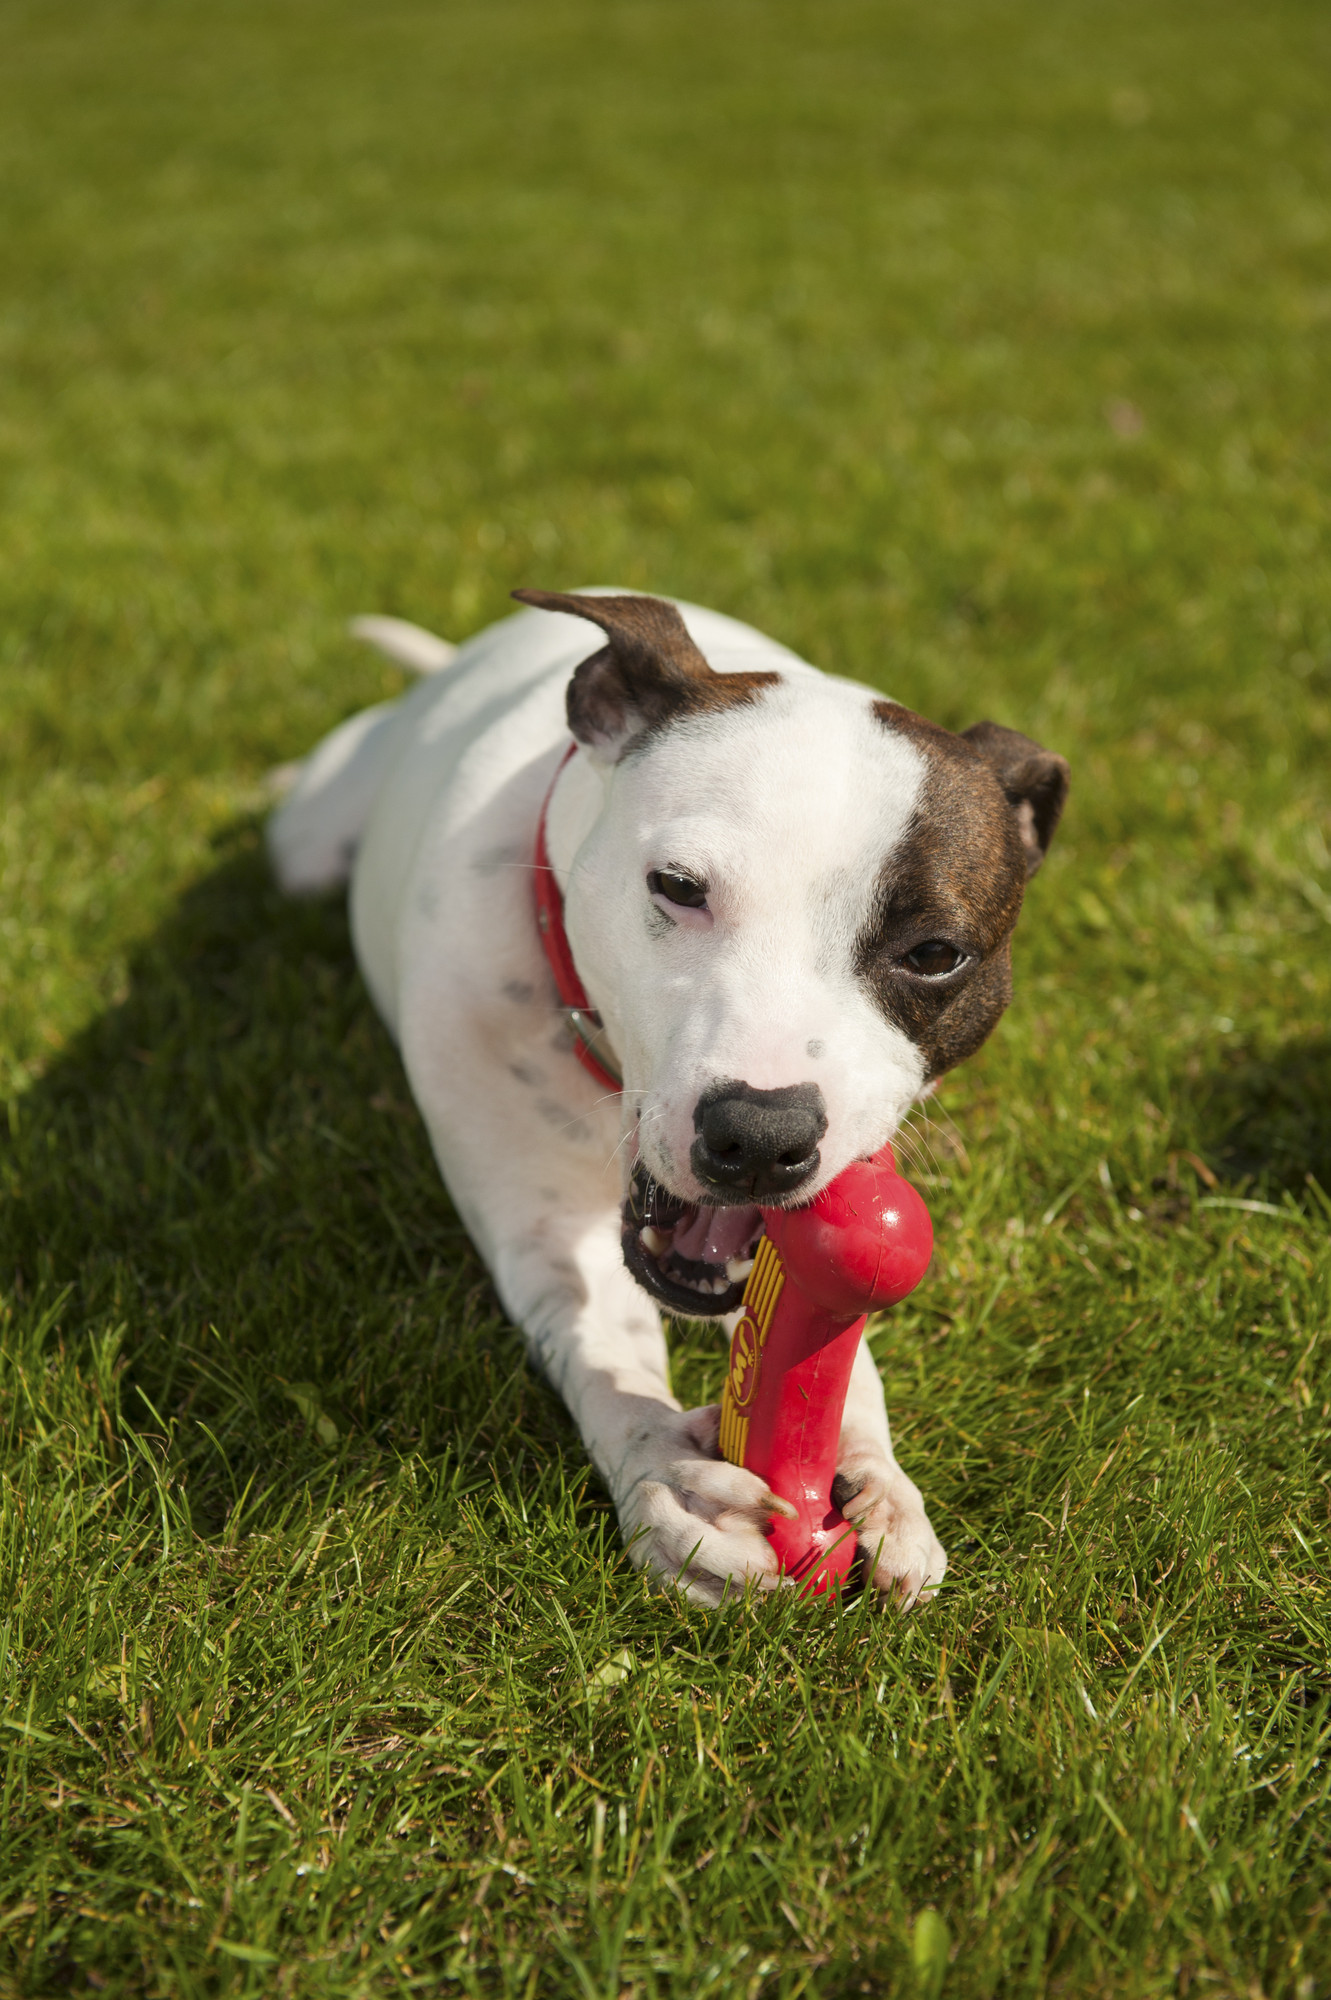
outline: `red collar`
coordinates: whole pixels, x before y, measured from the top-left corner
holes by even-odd
[[[556,783],[579,746],[574,742],[563,756],[541,807],[534,847],[534,876],[537,923],[543,949],[553,976],[564,1016],[573,1036],[573,1053],[589,1073],[605,1088],[618,1094],[622,1089],[622,1077],[614,1066],[614,1058],[603,1042],[604,1030],[600,1015],[592,1008],[576,968],[564,925],[563,898],[549,857],[546,836],[547,813]],[[601,1054],[596,1053],[596,1044],[601,1043]]]

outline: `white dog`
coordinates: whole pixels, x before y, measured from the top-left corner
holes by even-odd
[[[725,1315],[737,1307],[761,1225],[756,1203],[806,1202],[851,1161],[881,1148],[931,1080],[982,1044],[1010,998],[1009,943],[1028,877],[1040,863],[1066,798],[1067,765],[1023,736],[984,722],[957,736],[857,684],[826,676],[746,625],[691,605],[598,591],[575,596],[520,592],[531,608],[476,635],[458,651],[397,620],[361,620],[360,631],[427,676],[404,697],[347,721],[310,755],[269,829],[271,858],[284,888],[306,893],[351,880],[352,931],[363,975],[400,1052],[448,1189],[535,1361],[562,1395],[614,1499],[633,1560],[711,1604],[742,1584],[779,1581],[764,1525],[780,1504],[757,1477],[718,1458],[716,1408],[685,1412],[672,1395],[658,1305],[689,1315]],[[878,1372],[862,1345],[845,1410],[837,1482],[875,1586],[909,1604],[941,1579],[946,1561],[916,1487],[895,1462]]]

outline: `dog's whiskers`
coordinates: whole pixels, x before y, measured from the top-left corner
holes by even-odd
[[[559,1126],[554,1126],[555,1132],[572,1132],[576,1126],[588,1118],[588,1112],[578,1112],[574,1118],[568,1118],[568,1120]],[[600,1106],[612,1098],[617,1098],[621,1094],[616,1090],[609,1090],[603,1098],[596,1099],[596,1104],[591,1105],[589,1110],[600,1110]],[[620,1146],[616,1146],[616,1153],[624,1143],[624,1138],[628,1138],[628,1131],[620,1141]],[[617,1155],[612,1152],[612,1160]],[[610,1159],[606,1164],[610,1165]]]
[[[917,1173],[927,1178],[941,1178],[941,1166],[926,1136],[915,1126],[904,1124],[899,1127],[893,1143],[896,1148]]]
[[[642,1091],[628,1092],[615,1091],[605,1093],[597,1097],[587,1111],[581,1112],[553,1129],[558,1132],[568,1131],[584,1121],[590,1112],[598,1109],[604,1104],[625,1095],[644,1095]]]
[[[906,1157],[916,1172],[927,1178],[941,1178],[939,1164],[930,1147],[916,1135],[910,1134],[903,1148]]]
[[[658,1106],[650,1109],[645,1115],[640,1113],[634,1124],[626,1130],[608,1158],[606,1164],[607,1169],[612,1165],[620,1152],[630,1139],[646,1124],[663,1119],[665,1114],[662,1108]],[[645,1091],[637,1094],[646,1095]]]
[[[645,1089],[631,1089],[626,1086],[620,1089],[604,1093],[595,1100],[592,1108],[598,1108],[601,1104],[624,1097],[642,1097],[648,1094]]]
[[[933,1134],[937,1131],[941,1136],[944,1154],[949,1152],[964,1164],[968,1164],[965,1149],[955,1128],[945,1114],[935,1120],[924,1102],[916,1108],[920,1123],[919,1128],[923,1144],[927,1147],[930,1156],[939,1172],[943,1172],[943,1159],[934,1143]]]
[[[618,1156],[630,1139],[634,1136],[641,1123],[641,1119],[625,1131],[605,1162],[607,1170],[614,1164]]]

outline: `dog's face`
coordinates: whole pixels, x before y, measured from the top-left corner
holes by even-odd
[[[631,1173],[625,1209],[625,1257],[641,1283],[673,1311],[719,1315],[738,1305],[765,1207],[807,1201],[851,1161],[883,1146],[924,1086],[982,1044],[1011,997],[1009,944],[1028,878],[1043,857],[1067,793],[1067,765],[1024,737],[984,722],[957,736],[855,685],[805,673],[714,672],[693,645],[676,610],[657,599],[523,595],[527,600],[594,618],[610,643],[578,668],[569,689],[569,724],[606,771],[605,805],[575,861],[565,904],[570,943],[623,1065]]]

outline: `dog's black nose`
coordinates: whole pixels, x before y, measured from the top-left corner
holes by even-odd
[[[813,1176],[819,1164],[818,1144],[828,1124],[822,1091],[813,1083],[759,1091],[744,1082],[724,1081],[711,1086],[698,1101],[694,1121],[698,1136],[689,1153],[693,1172],[704,1186],[734,1200],[757,1201],[793,1192]]]

